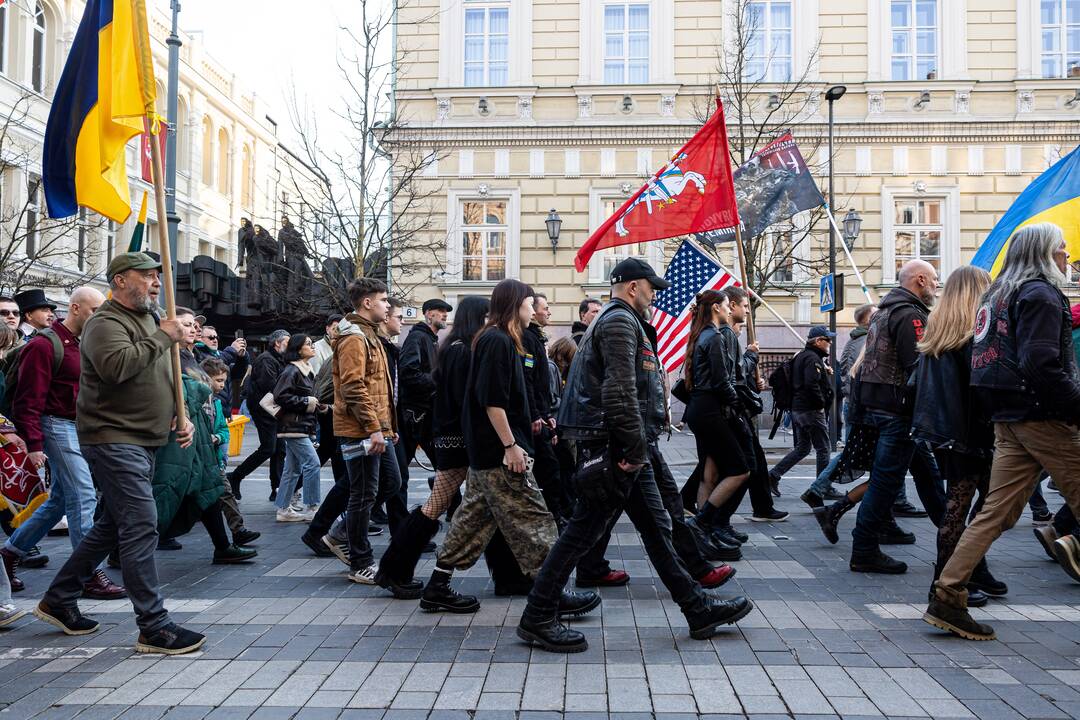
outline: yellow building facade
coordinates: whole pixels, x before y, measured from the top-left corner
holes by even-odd
[[[967,261],[1022,188],[1080,140],[1080,3],[1073,0],[640,0],[629,1],[419,0],[400,10],[396,49],[401,57],[395,84],[398,147],[432,151],[438,159],[423,170],[425,188],[437,189],[430,243],[444,246],[428,275],[414,281],[413,299],[485,293],[501,277],[516,277],[549,294],[556,324],[569,326],[583,297],[606,297],[606,272],[617,259],[633,252],[662,268],[678,243],[653,243],[605,252],[580,274],[572,266],[575,252],[604,220],[696,131],[721,75],[717,54],[732,55],[748,27],[755,32],[740,54],[754,93],[742,103],[758,114],[791,91],[800,111],[768,132],[792,131],[826,191],[827,87],[843,83],[848,93],[835,103],[835,202],[837,220],[854,208],[864,220],[852,253],[878,299],[895,285],[896,268],[906,259],[919,256],[938,266],[943,276]],[[821,263],[828,250],[828,225],[821,221],[793,253],[798,262],[777,269],[766,299],[797,329],[828,320],[817,311],[818,277],[807,264]],[[796,341],[764,312],[758,312],[763,346],[782,349]],[[850,326],[852,310],[864,300],[841,253],[837,270],[848,274],[845,310],[838,322]],[[562,217],[561,237],[554,251],[544,224],[552,208]],[[720,86],[728,101],[729,134],[737,132],[729,85]]]

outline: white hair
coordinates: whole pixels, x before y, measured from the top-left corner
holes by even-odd
[[[1029,280],[1040,278],[1059,288],[1065,285],[1066,277],[1058,268],[1052,257],[1065,240],[1059,226],[1051,223],[1037,223],[1020,228],[1011,238],[1000,273],[987,291],[985,297],[993,305],[1005,300],[1013,295],[1023,283]]]

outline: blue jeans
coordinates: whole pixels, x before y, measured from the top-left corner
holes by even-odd
[[[79,545],[92,526],[96,503],[96,493],[90,470],[80,448],[74,420],[44,415],[40,418],[44,439],[44,451],[48,459],[52,483],[48,499],[16,531],[5,544],[5,548],[22,557],[45,537],[49,530],[57,524],[63,516],[67,516],[70,541],[73,549]]]
[[[864,419],[865,423],[878,428],[879,436],[867,491],[860,504],[855,527],[853,531],[853,556],[871,554],[879,550],[878,532],[892,519],[891,508],[904,481],[915,451],[915,444],[910,435],[910,419],[867,410]]]
[[[321,465],[316,450],[310,437],[285,437],[278,440],[285,445],[285,459],[281,482],[275,502],[278,509],[284,510],[291,502],[298,480],[303,476],[303,504],[308,505],[318,505],[321,499],[320,476]]]

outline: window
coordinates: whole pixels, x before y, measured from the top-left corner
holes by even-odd
[[[41,218],[41,177],[31,174],[28,178],[27,191],[28,195],[25,213],[26,224],[25,231],[25,251],[28,258],[35,258],[39,249],[39,241]]]
[[[213,184],[213,171],[214,167],[213,146],[213,127],[212,122],[208,116],[204,116],[202,127],[202,184],[209,186]]]
[[[937,0],[892,0],[890,9],[891,19],[891,80],[912,80],[933,79],[937,77],[938,57],[938,16]]]
[[[745,79],[752,82],[789,82],[792,78],[793,57],[792,22],[792,3],[788,0],[756,0],[747,4],[745,25],[749,35],[744,72]]]
[[[598,250],[588,264],[587,283],[608,285],[611,271],[617,263],[624,259],[632,257],[644,260],[655,268],[663,267],[663,242],[643,242]],[[616,214],[617,210],[626,202],[627,196],[612,188],[591,188],[590,193],[590,207],[589,224],[590,234],[609,218]]]
[[[115,248],[118,235],[119,224],[115,221],[109,220],[105,227],[105,239],[106,261],[106,265],[111,262],[115,254]]]
[[[251,151],[250,146],[245,143],[242,149],[242,177],[241,200],[242,207],[247,210],[251,210],[253,202],[253,173]]]
[[[225,128],[221,128],[218,133],[218,163],[216,177],[218,191],[222,194],[229,194],[230,190],[231,180],[229,171],[230,147],[229,135]]]
[[[1040,0],[1041,47],[1041,75],[1045,78],[1071,77],[1071,73],[1080,72],[1080,0]]]
[[[793,283],[795,279],[795,257],[793,243],[793,231],[790,227],[769,233],[768,239],[770,251],[769,264],[773,269],[768,280],[773,283]]]
[[[465,200],[460,203],[461,210],[462,266],[462,281],[499,282],[507,277],[507,242],[509,229],[507,219],[507,202],[503,200]]]
[[[493,7],[467,7],[465,11],[464,34],[464,85],[469,87],[502,86],[509,84],[509,6],[495,6]]]
[[[649,4],[623,4],[609,4],[604,6],[604,84],[633,84],[649,82]]]
[[[612,270],[620,262],[628,258],[637,258],[652,264],[653,260],[649,253],[649,242],[643,242],[609,248],[598,251],[596,255],[602,258],[600,271],[604,279],[609,278]],[[604,219],[611,218],[625,201],[625,198],[602,198],[602,210]]]
[[[34,91],[40,93],[44,91],[45,72],[46,32],[46,20],[44,8],[40,3],[35,3],[33,25],[31,67],[31,85]]]
[[[176,150],[177,168],[185,173],[188,169],[188,140],[187,119],[188,111],[186,102],[181,96],[178,100],[176,123],[174,130],[174,139]]]
[[[913,259],[921,259],[931,264],[941,274],[942,236],[944,227],[943,214],[944,201],[940,199],[924,199],[907,198],[894,200],[893,236],[894,240],[894,259],[896,272],[906,262]]]
[[[6,3],[0,5],[0,73],[5,73],[7,69],[6,59],[7,55],[8,4]]]

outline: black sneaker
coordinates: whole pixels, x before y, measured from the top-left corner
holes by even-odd
[[[989,603],[989,596],[977,589],[973,588],[970,584],[968,587],[968,608],[978,608],[983,607]]]
[[[712,637],[721,626],[733,624],[747,615],[753,610],[753,605],[747,598],[740,596],[727,600],[722,600],[709,596],[706,601],[706,607],[704,611],[687,616],[691,638],[698,640],[704,640]]]
[[[834,488],[830,486],[825,495],[824,498],[827,501],[837,501],[843,499],[847,497],[846,492],[839,491]]]
[[[313,537],[306,532],[301,537],[302,542],[317,556],[326,558],[336,556],[322,541],[321,538]]]
[[[234,544],[222,550],[215,550],[213,556],[213,564],[236,564],[249,562],[257,556],[257,550],[253,548],[247,548]]]
[[[824,498],[815,493],[810,488],[800,495],[800,499],[812,509],[820,508],[824,506]]]
[[[731,537],[740,545],[748,542],[749,536],[745,533],[738,531],[730,524],[723,526],[722,530],[726,535]]]
[[[44,567],[49,561],[49,556],[45,554],[41,553],[39,546],[35,545],[22,557],[19,564],[24,568],[33,569]]]
[[[595,592],[581,592],[569,591],[564,589],[558,603],[558,619],[563,620],[578,617],[588,613],[601,605],[601,599],[599,594]]]
[[[569,628],[564,625],[555,617],[540,621],[530,619],[527,611],[522,617],[516,630],[518,637],[530,644],[550,652],[563,653],[577,653],[587,650],[588,645],[584,635],[580,632]]]
[[[411,580],[407,582],[401,582],[379,571],[375,575],[375,584],[391,592],[395,599],[414,600],[419,598],[423,595],[424,587],[422,582],[415,580]]]
[[[382,526],[388,525],[388,515],[382,507],[372,508],[369,516],[370,522]]]
[[[916,518],[928,517],[928,513],[924,510],[918,508],[908,501],[895,503],[892,507],[893,515],[897,517]]]
[[[888,574],[904,574],[907,570],[906,563],[896,560],[878,550],[866,555],[852,555],[849,567],[852,572]]]
[[[77,606],[65,608],[53,608],[40,601],[33,611],[35,617],[60,629],[67,635],[74,636],[90,634],[99,629],[100,623],[82,615]]]
[[[814,508],[813,513],[827,540],[832,544],[836,544],[839,540],[838,531],[838,524],[840,517],[839,513],[832,510],[832,506],[823,506],[818,508]]]
[[[159,538],[157,549],[167,551],[176,551],[181,550],[183,546],[174,538]]]
[[[1008,587],[1006,583],[999,580],[994,577],[989,570],[984,559],[984,561],[977,565],[969,580],[968,589],[974,588],[982,592],[991,597],[1002,597],[1008,594]]]
[[[1032,521],[1034,526],[1043,526],[1052,523],[1053,519],[1053,514],[1047,509],[1040,509],[1032,511]]]
[[[714,542],[718,539],[728,546],[740,547],[744,541],[735,534],[730,526],[725,526],[721,527],[714,527],[710,535]]]
[[[889,545],[909,545],[917,543],[914,533],[903,530],[895,521],[886,526],[879,532],[878,536],[880,544]]]
[[[233,540],[236,545],[246,545],[251,543],[258,539],[261,535],[260,532],[247,529],[243,527],[233,533]]]
[[[947,605],[935,597],[929,603],[922,620],[933,626],[951,633],[965,639],[981,641],[994,640],[996,636],[992,627],[975,621],[970,615],[966,609],[957,608]]]
[[[135,650],[140,653],[154,653],[170,655],[179,655],[197,651],[205,642],[205,635],[185,629],[174,623],[169,624],[149,634],[140,632]]]
[[[789,513],[785,511],[781,511],[774,509],[765,513],[753,513],[750,519],[753,522],[780,522],[784,521],[789,517]]]

